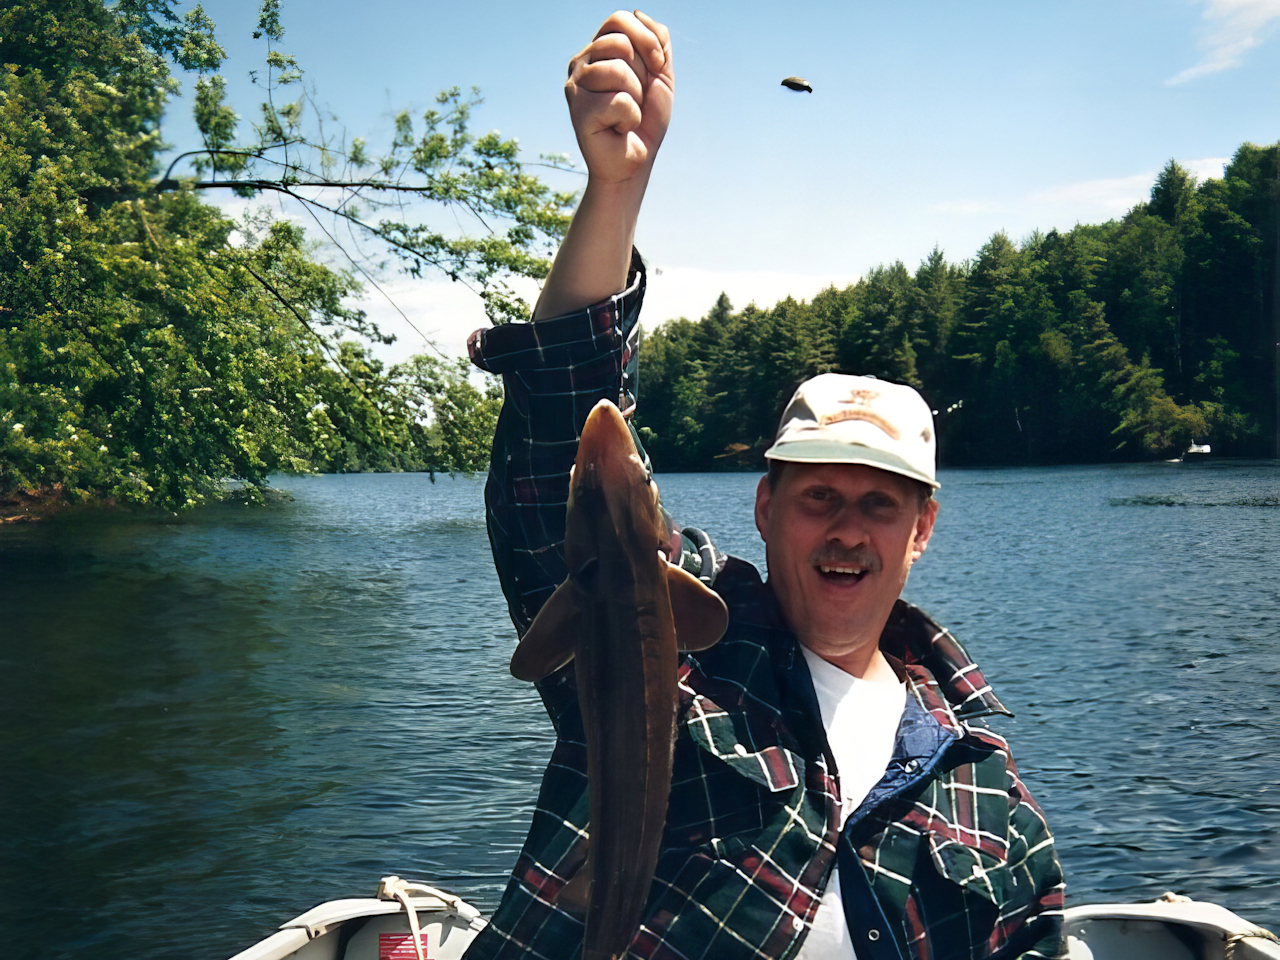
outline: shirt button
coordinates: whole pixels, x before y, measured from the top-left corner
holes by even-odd
[[[804,926],[804,922],[800,916],[794,916],[792,923],[794,930],[798,931],[803,930]]]
[[[880,937],[880,932],[876,929],[870,929],[867,934],[868,940],[874,942],[878,941]]]
[[[741,742],[734,745],[734,750],[737,755],[741,757],[745,757],[749,754],[747,748]]]

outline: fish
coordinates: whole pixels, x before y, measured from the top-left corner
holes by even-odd
[[[592,409],[584,425],[570,478],[564,551],[569,576],[542,607],[517,646],[509,667],[516,678],[535,682],[573,661],[578,698],[586,735],[590,816],[587,861],[557,896],[557,904],[585,916],[583,960],[613,960],[625,953],[639,926],[658,860],[669,798],[678,701],[678,655],[681,650],[703,650],[716,642],[728,626],[726,603],[696,577],[669,562],[661,551],[670,538],[670,522],[661,506],[657,490],[618,407],[604,399]]]
[[[792,76],[782,80],[781,84],[789,89],[797,92],[802,91],[812,93],[813,89],[809,82],[805,79],[800,77]]]

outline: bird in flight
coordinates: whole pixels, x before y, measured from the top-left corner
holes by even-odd
[[[803,91],[812,93],[813,89],[808,81],[800,77],[791,76],[782,80],[780,84],[791,90],[796,91]]]

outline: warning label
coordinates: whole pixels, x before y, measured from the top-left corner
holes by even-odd
[[[378,945],[378,960],[417,960],[417,955],[412,934],[406,933],[385,933],[379,934]],[[424,960],[430,960],[427,939],[424,931],[422,942]]]

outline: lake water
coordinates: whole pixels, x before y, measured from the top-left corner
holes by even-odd
[[[169,522],[91,516],[0,529],[0,938],[5,958],[226,958],[318,901],[372,893],[383,874],[420,877],[492,910],[521,842],[552,736],[535,694],[506,671],[513,635],[488,556],[479,478],[430,481],[420,474],[279,478],[295,500],[265,508],[216,507]],[[1275,930],[1280,928],[1280,463],[1212,463],[944,472],[938,529],[906,592],[960,637],[1017,719],[998,721],[1056,832],[1073,902],[1154,898],[1167,889],[1220,903]],[[755,478],[747,475],[660,475],[664,499],[677,518],[704,526],[718,543],[756,563],[764,562],[749,510]]]

